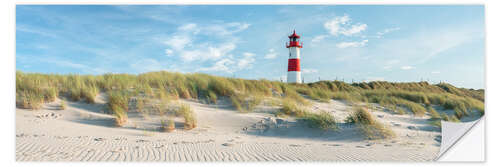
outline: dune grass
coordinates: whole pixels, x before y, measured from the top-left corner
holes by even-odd
[[[190,107],[189,105],[185,104],[181,104],[178,112],[181,113],[181,114],[184,119],[184,129],[189,130],[197,127],[197,121],[196,117],[194,113]]]
[[[303,107],[299,107],[298,105],[300,105],[294,100],[290,98],[286,98],[282,100],[282,106],[277,115],[286,115],[298,117],[305,117],[308,111]]]
[[[129,109],[129,102],[130,96],[128,92],[122,91],[115,91],[111,90],[108,94],[109,94],[108,99],[109,99],[108,103],[108,107],[111,112],[115,117],[115,125],[120,127],[124,125],[127,121],[128,119],[128,115],[127,113]]]
[[[355,124],[361,131],[365,137],[366,138],[370,140],[377,139],[386,139],[395,137],[395,133],[388,127],[377,121],[375,119],[368,110],[364,108],[359,107],[355,109],[355,110],[348,118],[347,116],[346,122],[349,123]]]
[[[53,74],[27,73],[16,71],[16,106],[29,109],[40,109],[44,103],[53,101],[59,96],[63,96],[75,101],[83,100],[88,103],[94,103],[96,95],[103,92],[110,95],[114,92],[127,92],[127,97],[131,96],[158,99],[162,101],[168,101],[179,98],[204,100],[210,103],[216,103],[218,99],[230,99],[233,106],[240,112],[253,112],[257,106],[270,97],[279,99],[283,105],[282,113],[293,115],[302,115],[300,109],[294,109],[292,104],[300,106],[307,106],[311,104],[307,98],[321,102],[327,102],[331,99],[345,100],[354,104],[360,102],[377,103],[398,113],[403,114],[411,113],[417,116],[422,116],[428,113],[436,118],[436,113],[426,107],[430,105],[441,106],[446,109],[453,109],[455,112],[454,116],[458,119],[470,115],[471,111],[478,111],[484,115],[484,90],[477,90],[457,88],[449,84],[443,83],[433,85],[426,82],[393,83],[380,81],[356,83],[349,84],[341,81],[323,81],[305,84],[290,84],[265,80],[249,80],[214,76],[198,73],[186,74],[164,71],[143,73],[138,75],[126,74],[84,75],[69,74],[65,75]],[[122,111],[128,112],[128,106],[121,104],[124,100],[116,99],[109,106],[113,109],[119,106]]]
[[[61,110],[65,110],[67,107],[66,101],[65,100],[61,100],[60,104],[60,108]]]
[[[333,116],[327,112],[325,111],[321,111],[318,113],[313,113],[307,112],[307,114],[305,114],[304,118],[308,123],[310,127],[314,128],[318,128],[325,131],[328,130],[338,130],[337,122]]]
[[[302,119],[308,123],[309,127],[314,128],[318,128],[325,131],[330,130],[336,130],[338,129],[337,122],[333,116],[327,112],[325,111],[321,111],[318,113],[314,113],[310,111],[309,111],[302,105],[294,100],[289,98],[286,98],[282,100],[282,106],[280,110],[275,114],[278,116],[293,116]]]
[[[458,119],[456,115],[451,115],[451,116],[444,113],[442,113],[438,115],[440,116],[438,117],[433,117],[430,119],[429,120],[429,124],[433,126],[440,127],[441,127],[441,120],[445,121],[458,123],[461,122],[459,118]]]
[[[167,120],[161,120],[160,122],[161,126],[160,127],[160,131],[165,132],[171,132],[175,130],[175,123],[173,119],[169,119]]]

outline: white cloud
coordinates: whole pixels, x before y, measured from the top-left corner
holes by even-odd
[[[165,52],[166,56],[172,56],[173,52],[173,50],[169,49],[165,49]]]
[[[229,52],[233,51],[236,47],[237,46],[233,43],[225,43],[215,47],[208,47],[208,50],[206,54],[201,56],[200,59],[204,60],[209,59],[218,59],[227,55],[228,55]]]
[[[170,47],[174,49],[175,50],[181,50],[185,48],[186,46],[191,45],[192,41],[190,37],[186,35],[175,35],[165,41],[164,44],[165,44]]]
[[[362,40],[364,41],[356,42],[344,42],[338,43],[335,45],[339,48],[357,47],[361,47],[365,46],[368,41],[369,40]]]
[[[316,73],[319,71],[316,69],[302,69],[302,72],[305,74],[312,73]]]
[[[337,36],[339,32],[340,32],[342,28],[341,26],[346,24],[350,19],[348,15],[345,15],[341,17],[335,17],[335,18],[324,23],[324,27],[328,30],[329,30],[329,33],[335,36]]]
[[[227,57],[229,52],[233,51],[236,47],[237,46],[233,43],[225,43],[215,46],[211,46],[207,43],[203,43],[203,44],[194,45],[192,49],[183,49],[176,51],[178,52],[181,59],[186,62],[195,61],[199,60],[202,61],[213,60],[217,60],[224,57]]]
[[[255,54],[253,53],[246,52],[242,55],[244,55],[243,58],[238,59],[237,67],[240,69],[248,69],[252,68],[252,64],[255,60],[254,58]]]
[[[399,27],[395,27],[393,28],[389,28],[382,30],[384,31],[378,32],[377,31],[377,35],[376,38],[380,38],[384,35],[391,32],[400,30],[400,29]]]
[[[408,70],[415,69],[415,67],[411,66],[402,66],[401,69],[404,70]]]
[[[345,15],[340,17],[336,17],[324,23],[324,28],[328,30],[330,34],[334,36],[338,36],[340,34],[347,36],[351,36],[359,33],[365,30],[366,30],[367,26],[366,24],[359,23],[352,25],[351,24],[351,18],[347,15]]]
[[[269,51],[265,56],[264,58],[267,59],[273,59],[277,57],[277,54],[274,49],[269,49]]]
[[[326,35],[320,35],[313,37],[313,39],[311,41],[311,43],[315,44],[313,43],[319,43],[320,42],[328,36]]]
[[[255,53],[244,52],[242,56],[234,57],[232,52],[237,48],[237,44],[240,39],[233,34],[249,29],[250,24],[238,22],[225,23],[221,22],[218,22],[214,24],[203,24],[203,25],[192,23],[184,24],[178,27],[176,32],[175,32],[164,42],[167,47],[164,54],[174,56],[173,53],[181,60],[193,64],[199,63],[199,66],[203,66],[198,71],[226,72],[231,73],[237,70],[252,68],[252,66],[255,61]],[[203,35],[204,40],[199,40],[200,36],[198,35]],[[216,40],[206,40],[206,38],[214,39]]]
[[[206,68],[201,68],[200,71],[209,71],[222,72],[226,72],[230,73],[234,72],[234,69],[230,68],[229,66],[233,65],[235,62],[233,60],[226,58],[225,58],[216,62],[213,66]]]
[[[183,31],[190,32],[194,32],[192,33],[196,34],[200,32],[200,28],[198,28],[197,24],[191,23],[187,23],[189,24],[186,24],[182,26],[179,27],[178,30]]]
[[[352,27],[348,29],[344,29],[344,30],[340,32],[344,35],[349,36],[360,33],[361,32],[365,30],[366,30],[367,26],[366,24],[359,24],[359,23],[355,25],[350,26]]]
[[[219,35],[220,36],[225,36],[240,32],[247,29],[247,28],[251,25],[246,23],[232,22],[233,23],[218,24],[208,25],[201,29],[202,33]]]

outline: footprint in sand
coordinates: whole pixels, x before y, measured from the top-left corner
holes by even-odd
[[[147,140],[140,139],[135,142],[139,143],[150,142]]]
[[[301,145],[295,144],[291,144],[288,146],[295,147],[301,147]]]
[[[106,139],[102,138],[95,138],[94,141],[104,141]]]
[[[393,145],[389,144],[386,144],[383,146],[387,147],[391,147]]]
[[[356,146],[356,148],[366,148],[363,146]]]
[[[340,144],[329,144],[329,146],[343,146]]]
[[[230,143],[224,143],[221,145],[226,146],[234,146],[234,144]]]

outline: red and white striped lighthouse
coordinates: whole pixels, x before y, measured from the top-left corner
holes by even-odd
[[[302,44],[299,41],[300,36],[296,34],[294,29],[293,35],[288,36],[290,41],[286,44],[286,46],[289,50],[288,66],[287,83],[301,83],[300,61],[300,48],[302,48]]]

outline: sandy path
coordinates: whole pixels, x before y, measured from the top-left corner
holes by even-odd
[[[240,114],[228,108],[185,101],[190,104],[195,111],[199,121],[199,127],[189,131],[178,130],[173,133],[163,133],[132,127],[116,128],[111,126],[110,115],[100,113],[103,106],[99,103],[94,105],[69,102],[67,110],[53,110],[55,104],[48,104],[43,110],[33,111],[20,109],[16,109],[16,161],[23,161],[385,161],[431,161],[439,151],[439,143],[435,139],[439,132],[427,130],[407,129],[408,126],[424,126],[421,120],[409,116],[393,115],[377,110],[378,119],[390,125],[392,121],[400,126],[391,125],[398,135],[397,139],[372,141],[364,140],[354,128],[347,127],[338,132],[330,132],[324,133],[301,126],[297,126],[284,129],[277,129],[264,133],[254,133],[242,131],[242,127],[248,127],[270,115],[259,113]],[[317,104],[319,108],[335,110],[338,115],[346,115],[345,107],[339,102],[332,102],[330,107],[327,103]],[[132,121],[140,122],[141,118],[131,118]]]

